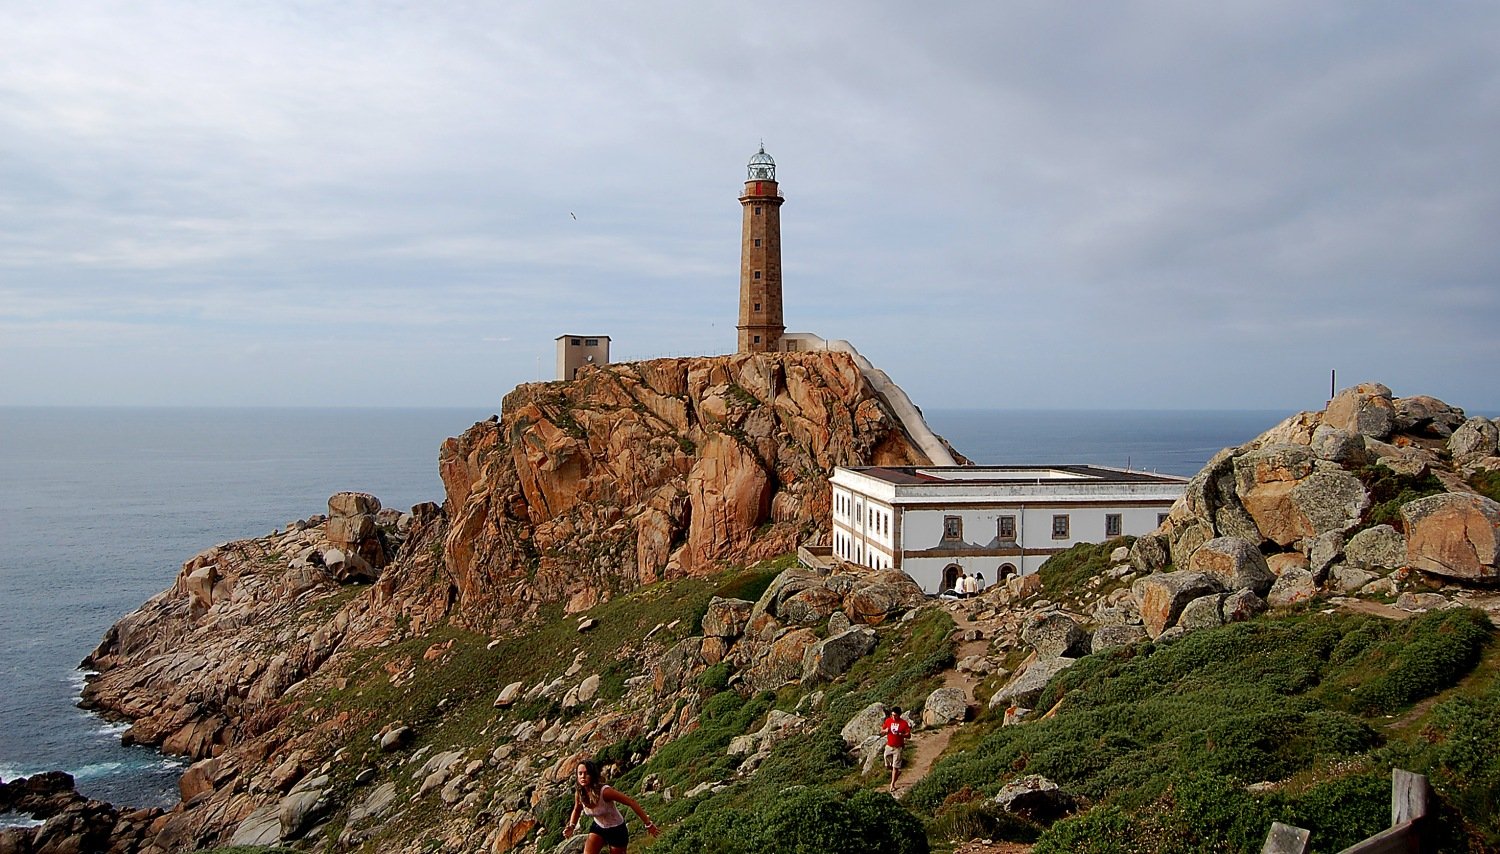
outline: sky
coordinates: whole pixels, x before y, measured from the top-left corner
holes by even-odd
[[[779,164],[786,328],[849,340],[926,408],[1259,409],[1322,407],[1334,369],[1341,385],[1379,380],[1401,395],[1430,394],[1472,411],[1500,411],[1500,4],[1351,2],[692,2],[37,2],[0,2],[0,405],[461,406],[494,409],[516,383],[553,378],[556,335],[611,335],[614,361],[734,350],[744,164],[762,142]]]

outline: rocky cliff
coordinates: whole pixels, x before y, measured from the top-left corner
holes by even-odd
[[[586,609],[620,591],[664,578],[710,573],[726,565],[788,552],[808,541],[827,541],[830,494],[827,479],[837,465],[904,465],[929,463],[847,354],[787,353],[662,360],[584,368],[575,382],[522,385],[506,397],[501,418],[480,424],[443,445],[440,464],[451,522],[444,549],[457,617],[469,625],[491,627],[526,617],[541,603],[564,600],[570,613]]]

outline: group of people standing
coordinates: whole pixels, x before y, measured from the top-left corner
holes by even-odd
[[[983,575],[978,571],[972,575],[961,570],[959,575],[955,581],[953,590],[963,598],[969,598],[983,591],[985,584]]]

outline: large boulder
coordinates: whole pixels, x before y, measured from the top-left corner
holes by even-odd
[[[1312,599],[1318,592],[1318,582],[1311,571],[1300,569],[1288,569],[1279,576],[1266,597],[1268,604],[1273,607],[1289,607]]]
[[[691,636],[680,641],[668,649],[652,666],[653,687],[656,694],[666,694],[676,692],[705,669],[701,654],[704,638],[700,636]]]
[[[1363,456],[1365,447],[1362,437],[1354,433],[1324,424],[1317,427],[1313,433],[1311,447],[1315,455],[1320,459],[1342,464],[1354,461]]]
[[[299,782],[277,808],[281,840],[295,839],[304,834],[326,814],[332,806],[328,793],[330,778],[325,774]]]
[[[1041,694],[1053,677],[1075,664],[1078,659],[1066,657],[1035,659],[994,695],[991,702],[992,707],[1001,703],[1030,707],[1034,706]]]
[[[963,721],[968,717],[969,707],[964,689],[957,687],[945,687],[934,690],[925,700],[922,713],[922,722],[924,726],[937,727]]]
[[[1207,542],[1194,552],[1187,569],[1217,577],[1226,591],[1249,589],[1260,595],[1265,595],[1276,578],[1269,569],[1265,558],[1254,544],[1238,537],[1219,537]]]
[[[1184,607],[1176,625],[1186,632],[1223,625],[1225,621],[1222,612],[1222,605],[1226,597],[1226,594],[1213,594],[1192,600]]]
[[[1056,611],[1033,615],[1023,625],[1021,633],[1022,640],[1033,647],[1036,651],[1038,658],[1050,658],[1067,655],[1071,651],[1081,646],[1087,636],[1082,627],[1070,616]]]
[[[1390,388],[1378,383],[1362,383],[1339,393],[1329,404],[1324,414],[1323,423],[1333,427],[1379,439],[1386,439],[1394,430],[1397,423],[1397,414]]]
[[[1061,789],[1058,785],[1039,775],[1028,775],[1005,784],[994,797],[994,803],[1007,812],[1021,816],[1029,820],[1045,824],[1061,818],[1074,810],[1076,806],[1075,799]]]
[[[886,707],[881,703],[877,702],[871,704],[853,716],[840,731],[841,737],[848,746],[855,747],[869,739],[880,735],[882,724],[887,714]]]
[[[744,672],[745,684],[753,691],[774,690],[801,677],[808,651],[820,641],[815,631],[809,628],[799,628],[787,632],[766,648]]]
[[[834,679],[848,671],[856,661],[866,655],[875,648],[877,640],[875,631],[867,626],[856,626],[808,646],[803,658],[801,679],[805,682]]]
[[[1310,448],[1298,445],[1279,444],[1266,446],[1235,458],[1236,493],[1261,535],[1283,547],[1331,531],[1343,531],[1357,524],[1368,503],[1368,496],[1361,482],[1336,464],[1318,460]]]
[[[1396,431],[1405,433],[1418,434],[1424,433],[1439,437],[1448,437],[1465,421],[1464,410],[1449,405],[1440,400],[1427,396],[1419,395],[1395,400],[1396,418]]]
[[[1350,538],[1343,550],[1347,563],[1360,569],[1395,569],[1406,565],[1407,539],[1390,525],[1377,525],[1360,532]]]
[[[1267,610],[1268,604],[1265,599],[1250,590],[1239,590],[1226,596],[1220,606],[1222,616],[1225,623],[1241,622],[1249,620]]]
[[[1162,570],[1170,561],[1170,539],[1159,533],[1153,533],[1138,538],[1131,546],[1129,552],[1129,560],[1135,571],[1144,575]]]
[[[1218,577],[1185,570],[1168,573],[1158,573],[1136,580],[1132,585],[1132,592],[1139,604],[1142,621],[1149,636],[1155,638],[1176,623],[1184,608],[1191,600],[1204,596],[1223,592],[1223,586]]]
[[[744,600],[712,597],[702,620],[703,636],[722,638],[728,640],[736,639],[744,633],[754,603]]]
[[[1096,653],[1103,650],[1135,643],[1148,637],[1147,633],[1144,627],[1140,625],[1120,624],[1109,624],[1096,628],[1091,638],[1090,653]]]
[[[1407,564],[1428,573],[1452,578],[1489,581],[1500,577],[1500,503],[1476,494],[1445,493],[1416,500],[1403,506],[1401,512],[1407,533]]]
[[[805,590],[823,587],[825,577],[809,569],[800,566],[787,569],[776,576],[753,606],[749,620],[753,621],[762,614],[781,619],[780,607],[783,602]]]
[[[785,623],[808,626],[822,624],[835,611],[841,607],[843,599],[838,593],[823,586],[813,586],[801,590],[785,599],[779,604],[777,616]]]
[[[1447,447],[1454,460],[1462,466],[1497,454],[1497,441],[1500,441],[1500,430],[1495,423],[1484,417],[1475,417],[1467,420],[1452,434],[1447,443]]]
[[[324,557],[325,563],[340,581],[372,580],[390,560],[380,535],[377,516],[381,509],[380,501],[371,494],[358,492],[339,492],[328,499],[329,514],[325,527],[325,536],[343,560],[330,561],[327,552]]]
[[[903,571],[892,569],[863,573],[855,580],[843,603],[843,611],[852,622],[879,625],[888,619],[920,606],[927,600],[919,584]]]

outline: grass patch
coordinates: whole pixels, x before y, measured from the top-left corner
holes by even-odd
[[[1135,537],[1127,536],[1112,539],[1102,543],[1080,543],[1050,557],[1037,571],[1043,585],[1044,596],[1056,600],[1077,594],[1089,588],[1090,582],[1104,577],[1104,573],[1110,566],[1110,554],[1117,548],[1123,546],[1128,547],[1134,543]],[[1095,593],[1104,592],[1108,590],[1096,589]]]

